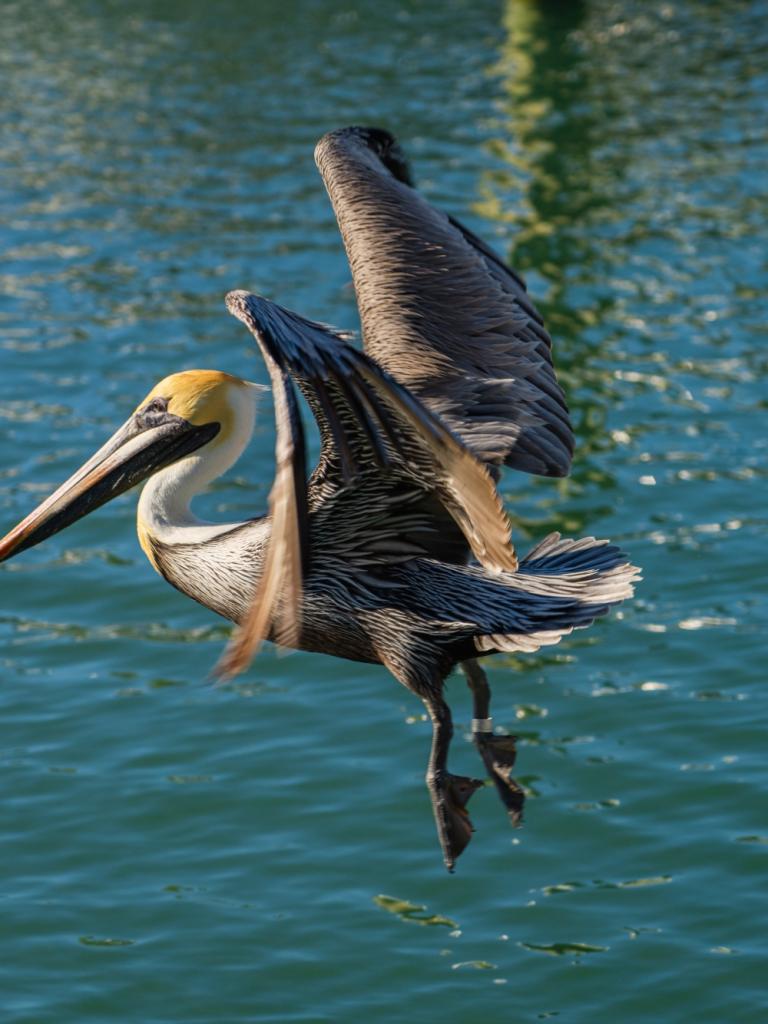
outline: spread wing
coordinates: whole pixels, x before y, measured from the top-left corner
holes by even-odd
[[[319,465],[312,478],[312,494],[354,486],[355,479],[379,467],[397,466],[402,474],[436,497],[455,520],[479,562],[492,571],[514,571],[518,564],[510,540],[509,524],[489,472],[431,411],[367,355],[354,349],[339,334],[253,294],[237,290],[226,297],[229,311],[248,326],[259,345],[273,384],[277,433],[275,480],[269,496],[272,530],[263,573],[252,606],[217,667],[218,675],[231,676],[245,668],[261,641],[270,635],[285,646],[295,646],[299,636],[302,581],[309,570],[312,557],[308,525],[311,497],[306,480],[304,436],[295,387],[306,397],[320,429],[322,445]]]
[[[449,427],[473,453],[486,462],[548,476],[565,476],[570,468],[573,440],[567,406],[555,376],[549,337],[521,279],[493,250],[457,221],[434,208],[414,189],[406,163],[394,138],[378,128],[345,128],[322,137],[314,154],[336,214],[351,267],[360,312],[365,350]]]

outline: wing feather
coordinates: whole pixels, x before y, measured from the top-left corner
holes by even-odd
[[[567,406],[553,369],[550,339],[521,279],[487,244],[456,220],[435,209],[414,189],[404,157],[392,136],[380,129],[350,127],[322,137],[314,154],[334,209],[348,255],[360,311],[365,351],[441,418],[466,447],[483,460],[543,475],[567,475],[574,449]]]
[[[246,668],[264,640],[271,635],[281,646],[294,647],[298,645],[301,625],[300,613],[303,578],[308,569],[310,549],[308,529],[305,439],[294,386],[289,374],[280,368],[266,351],[265,358],[272,379],[276,424],[276,473],[269,499],[272,528],[265,558],[263,573],[246,617],[235,631],[213,672],[221,679],[231,678]]]
[[[294,385],[305,395],[317,420],[322,436],[321,464],[326,480],[338,487],[351,486],[358,475],[379,471],[383,465],[397,465],[400,475],[426,491],[434,493],[459,526],[479,562],[492,571],[515,571],[517,564],[508,521],[490,473],[440,419],[366,354],[355,349],[340,335],[254,294],[236,290],[227,296],[227,309],[250,328],[261,350],[273,384],[277,428],[275,481],[270,493],[272,531],[264,573],[247,616],[235,634],[216,671],[229,676],[245,668],[261,642],[268,636],[288,646],[296,646],[301,631],[300,614],[302,585],[311,559],[308,528],[309,504],[305,464],[305,442]]]

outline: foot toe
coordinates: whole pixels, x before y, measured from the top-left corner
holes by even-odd
[[[516,745],[514,736],[500,736],[484,733],[475,733],[474,741],[498,793],[508,812],[511,823],[516,826],[521,823],[525,796],[523,790],[510,774],[516,758]]]

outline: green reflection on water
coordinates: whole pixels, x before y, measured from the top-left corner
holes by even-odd
[[[594,491],[614,487],[616,482],[598,455],[614,445],[606,424],[608,411],[618,397],[612,370],[599,364],[606,353],[606,323],[614,313],[615,299],[611,289],[594,287],[604,261],[597,240],[583,228],[585,218],[595,219],[608,206],[593,167],[592,152],[605,128],[583,101],[590,72],[586,58],[574,39],[587,9],[581,2],[566,5],[510,2],[504,10],[504,24],[508,33],[495,72],[501,76],[506,97],[499,136],[486,144],[497,165],[483,176],[476,212],[500,225],[511,238],[509,262],[524,273],[536,271],[528,285],[553,337],[558,376],[568,398],[579,453],[570,478],[545,485],[548,495],[539,498],[535,515],[516,513],[517,524],[531,532],[554,529],[569,533],[583,532],[597,517],[610,511],[610,503],[599,503]],[[590,494],[589,508],[579,508],[572,502],[586,491]],[[537,489],[536,481],[522,484]]]
[[[446,926],[454,929],[458,927],[455,921],[442,915],[428,913],[426,906],[414,904],[406,900],[384,895],[378,895],[372,899],[376,905],[390,913],[395,915],[404,920],[427,926]]]

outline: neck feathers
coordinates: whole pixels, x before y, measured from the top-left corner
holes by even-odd
[[[143,489],[139,502],[137,529],[141,545],[154,567],[159,569],[151,541],[156,540],[164,545],[183,544],[200,544],[233,528],[237,523],[212,524],[204,521],[195,516],[191,508],[192,499],[233,465],[242,453],[252,435],[255,419],[255,395],[249,387],[233,393],[231,400],[233,413],[229,430],[221,433],[201,449],[152,476]]]

